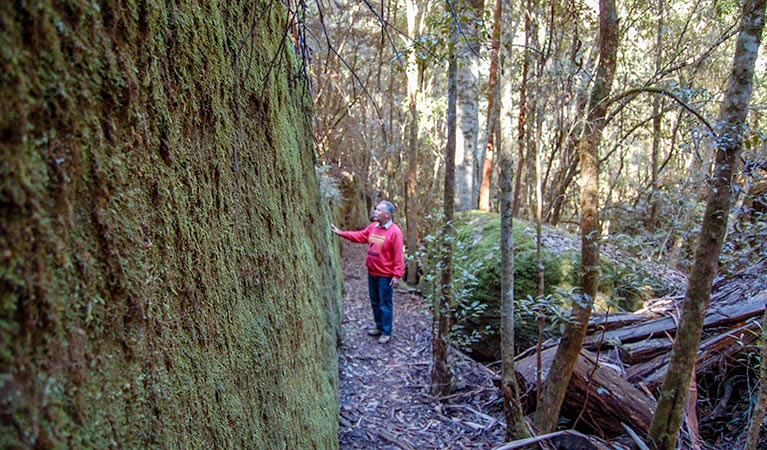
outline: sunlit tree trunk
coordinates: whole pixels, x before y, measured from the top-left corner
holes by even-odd
[[[582,344],[592,307],[592,302],[597,292],[599,251],[598,240],[600,234],[598,208],[599,147],[607,111],[605,100],[609,97],[615,72],[618,43],[618,20],[614,0],[600,0],[600,58],[590,98],[585,134],[580,144],[581,176],[581,273],[579,298],[575,298],[572,304],[572,313],[574,322],[567,324],[541,393],[541,401],[534,415],[534,423],[543,432],[554,431],[558,422],[559,412],[576,362],[582,348]]]
[[[452,252],[452,236],[455,196],[456,109],[456,85],[457,60],[454,47],[456,36],[455,25],[453,24],[448,62],[448,98],[447,121],[447,134],[445,156],[445,175],[443,208],[444,218],[442,259],[441,264],[441,277],[438,298],[435,307],[435,322],[433,326],[432,348],[433,356],[431,382],[431,394],[438,396],[445,396],[450,393],[452,376],[448,359],[448,337],[450,328],[451,310],[451,287],[453,271]]]
[[[479,65],[481,44],[477,38],[481,25],[481,16],[484,5],[484,0],[462,0],[451,4],[459,6],[457,13],[465,15],[468,20],[461,21],[461,34],[456,40],[460,61],[458,65],[456,77],[457,87],[457,99],[456,122],[457,126],[456,141],[456,190],[455,206],[456,210],[463,211],[476,208],[478,199],[478,178],[479,174],[477,150],[479,123]]]
[[[529,84],[529,76],[532,57],[529,48],[533,39],[532,0],[527,0],[525,3],[526,7],[523,13],[524,17],[525,39],[520,87],[519,113],[517,123],[517,144],[518,154],[517,169],[515,175],[512,210],[514,215],[518,216],[523,194],[523,179],[526,156],[527,142],[529,105],[527,95]]]
[[[714,175],[709,181],[710,187],[700,235],[682,309],[682,315],[673,346],[668,371],[660,391],[658,406],[648,433],[651,444],[658,450],[670,450],[675,448],[681,426],[695,359],[700,341],[706,308],[709,303],[713,279],[718,269],[718,260],[725,234],[731,203],[733,177],[742,145],[747,113],[753,87],[754,68],[764,25],[766,0],[744,0],[739,33],[725,97],[719,113],[718,124],[719,135],[715,139],[715,162]]]
[[[494,139],[495,131],[498,127],[500,112],[500,85],[498,81],[499,73],[500,47],[502,8],[502,0],[496,0],[493,15],[493,27],[491,41],[491,63],[489,72],[488,93],[488,109],[486,131],[487,138],[479,193],[479,209],[486,212],[490,212],[490,202],[495,148],[498,143]]]
[[[509,145],[513,150],[513,141],[510,137],[514,135],[516,126],[515,119],[517,107],[513,102],[515,88],[519,71],[519,66],[516,62],[513,43],[522,22],[521,14],[514,13],[520,3],[510,0],[502,0],[501,31],[499,71],[500,107],[500,114],[498,124],[498,129],[501,136],[508,137],[504,139],[497,138],[496,146],[500,155],[501,145]],[[499,180],[500,178],[500,163],[496,166]]]
[[[417,281],[417,273],[418,265],[415,256],[417,252],[418,240],[417,226],[418,222],[417,179],[419,161],[417,97],[418,93],[418,56],[416,48],[412,48],[408,55],[406,71],[409,116],[408,157],[408,169],[406,177],[406,218],[407,222],[406,239],[407,251],[409,262],[406,277],[409,284],[414,285]],[[406,4],[407,12],[408,36],[412,43],[418,38],[419,9],[417,0],[407,0]]]

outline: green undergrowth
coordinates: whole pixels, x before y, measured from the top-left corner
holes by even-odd
[[[313,165],[312,142],[306,117],[311,104],[290,39],[283,39],[287,14],[280,2],[148,2],[18,2],[0,12],[0,136],[2,140],[0,246],[0,415],[0,448],[335,448],[337,444],[337,339],[340,322],[340,273]]]
[[[480,359],[495,361],[500,358],[500,315],[501,275],[500,216],[496,214],[471,211],[459,215],[455,221],[454,258],[454,284],[452,293],[455,321],[453,340]],[[552,237],[544,240],[541,253],[545,283],[544,297],[538,297],[539,281],[535,225],[528,222],[515,219],[513,227],[514,245],[514,296],[517,307],[516,330],[518,350],[522,350],[534,344],[538,331],[538,314],[546,316],[548,337],[556,337],[567,316],[572,296],[577,294],[580,261],[579,238],[552,227],[544,226],[543,235]],[[594,311],[631,311],[640,308],[643,301],[667,293],[660,280],[655,279],[633,258],[623,257],[619,260],[601,256],[599,293],[594,302]]]

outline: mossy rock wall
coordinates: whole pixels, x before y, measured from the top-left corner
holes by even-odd
[[[475,358],[482,361],[496,361],[501,359],[500,327],[501,263],[500,218],[498,214],[470,211],[460,215],[455,222],[456,236],[454,247],[455,276],[453,293],[456,322],[456,341]],[[515,323],[515,336],[518,352],[535,344],[538,334],[538,321],[532,313],[520,313],[523,309],[520,302],[538,296],[538,270],[535,225],[516,219],[513,226],[514,242],[514,295],[518,317]],[[642,271],[637,261],[627,258],[619,262],[602,256],[600,290],[594,310],[603,310],[610,304],[611,308],[634,309],[640,307],[643,300],[664,293],[661,283]],[[580,259],[579,239],[555,228],[545,227],[543,231],[542,260],[544,268],[545,294],[571,290],[578,285]],[[559,305],[563,311],[570,308],[569,298]],[[616,304],[611,300],[622,297]],[[556,336],[556,329],[548,336]],[[470,305],[482,305],[478,309]]]
[[[0,448],[173,448],[328,449],[337,447],[337,338],[340,322],[340,271],[315,173],[309,124],[311,102],[286,25],[287,12],[281,2],[48,1],[14,2],[0,9],[0,132],[2,159],[0,170],[0,417]]]

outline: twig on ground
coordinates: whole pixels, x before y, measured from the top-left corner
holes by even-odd
[[[415,448],[402,440],[399,439],[393,435],[384,431],[370,430],[375,434],[381,438],[389,441],[404,450],[415,450]]]
[[[623,427],[634,442],[638,446],[639,450],[650,450],[649,446],[637,435],[635,431],[625,424],[622,424]]]

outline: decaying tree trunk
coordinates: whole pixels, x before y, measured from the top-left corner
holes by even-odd
[[[544,432],[554,431],[558,421],[559,412],[567,387],[576,364],[590,316],[592,299],[596,297],[599,259],[598,237],[600,233],[598,214],[598,201],[599,147],[607,110],[607,105],[603,102],[609,97],[615,72],[618,41],[617,11],[613,0],[600,0],[600,59],[589,105],[586,134],[581,142],[580,156],[582,171],[581,266],[580,297],[574,300],[572,305],[574,322],[567,325],[552,365],[551,371],[542,389],[541,401],[534,415],[534,420],[539,429]]]
[[[624,379],[620,367],[608,362],[603,354],[597,361],[597,354],[584,350],[580,354],[574,367],[574,371],[567,388],[568,394],[561,408],[571,420],[580,415],[585,423],[597,434],[603,436],[617,436],[625,433],[622,423],[643,434],[649,427],[655,408],[655,399]],[[537,364],[535,355],[531,355],[517,362],[517,370],[524,380],[526,386],[534,387],[536,380]],[[557,347],[552,347],[541,353],[544,373],[549,372]]]
[[[719,118],[720,132],[716,139],[716,165],[696,252],[680,323],[668,371],[662,386],[658,407],[649,432],[649,439],[657,450],[670,450],[676,447],[693,369],[703,327],[705,312],[709,302],[712,283],[718,267],[718,259],[724,238],[731,202],[733,176],[742,144],[744,126],[753,86],[754,67],[764,25],[766,0],[746,0],[743,5],[740,29],[733,64]]]
[[[580,426],[578,430],[594,433],[604,438],[611,439],[625,434],[621,421],[639,435],[646,435],[655,409],[655,398],[669,366],[672,340],[677,333],[676,328],[667,324],[665,317],[678,314],[681,298],[675,298],[657,299],[644,310],[616,319],[594,316],[590,323],[590,334],[584,341],[584,347],[575,366],[562,407],[561,416],[574,421],[578,417],[587,427]],[[767,301],[767,290],[753,280],[762,276],[767,265],[764,263],[726,280],[716,283],[704,323],[703,338],[695,360],[695,375],[697,379],[704,379],[743,359],[743,355],[752,352],[761,332],[760,320],[764,314]],[[522,380],[520,387],[527,409],[533,409],[536,399],[536,354],[532,352],[518,360],[515,367]],[[550,347],[542,352],[543,374],[549,374],[555,351],[554,344],[550,342]],[[706,415],[708,419],[726,413],[714,411]],[[726,393],[718,404],[727,405]],[[600,361],[595,364],[597,354]]]

